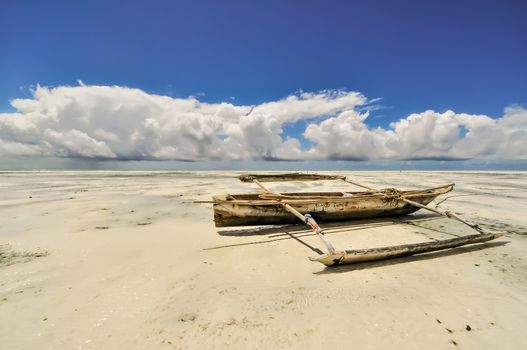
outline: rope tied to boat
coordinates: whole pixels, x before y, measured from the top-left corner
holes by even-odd
[[[404,198],[403,193],[399,190],[395,188],[386,188],[380,191],[385,197],[386,198],[390,200],[403,200]]]
[[[320,230],[320,228],[316,222],[309,213],[304,215],[304,220],[306,224],[310,226],[312,229],[316,230]]]

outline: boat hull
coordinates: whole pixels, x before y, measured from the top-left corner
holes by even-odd
[[[281,193],[285,198],[280,201],[260,199],[261,195],[256,194],[250,195],[237,195],[217,196],[213,198],[214,219],[216,227],[265,225],[298,223],[298,219],[284,208],[281,203],[287,203],[303,214],[309,213],[317,222],[337,221],[407,215],[421,209],[405,202],[400,198],[365,192],[348,192],[344,193],[297,193],[293,194]],[[454,185],[450,184],[444,186],[425,190],[413,191],[403,191],[402,195],[406,198],[421,204],[426,205],[438,196],[452,190]],[[288,195],[296,199],[287,199]]]

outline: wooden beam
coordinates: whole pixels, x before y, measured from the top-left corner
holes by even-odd
[[[323,231],[312,217],[308,214],[303,214],[288,204],[277,201],[280,204],[287,210],[313,229],[313,230],[319,237],[328,250],[330,254],[334,254],[336,251],[332,244],[325,236]],[[273,194],[277,194],[268,189],[257,180],[255,179],[253,181],[266,193]]]
[[[432,212],[445,217],[449,218],[454,219],[470,227],[481,234],[485,234],[478,225],[469,223],[453,213],[447,211],[443,212],[429,207],[427,206],[408,199],[403,196],[401,192],[401,196],[400,200],[401,200],[409,204]],[[363,188],[368,189],[375,193],[383,194],[383,191],[361,184],[344,179],[343,181]]]
[[[497,233],[476,234],[467,236],[444,240],[427,242],[365,249],[355,250],[348,250],[325,255],[320,257],[310,258],[311,261],[316,261],[322,263],[327,266],[334,266],[344,264],[348,264],[380,260],[407,256],[454,248],[466,245],[489,241],[497,238],[503,236],[506,232],[495,232]]]
[[[308,181],[331,180],[341,180],[345,179],[345,176],[337,175],[313,174],[297,173],[290,173],[286,174],[243,174],[238,177],[240,181],[245,182],[253,182],[258,179],[261,182],[272,182],[295,181]]]

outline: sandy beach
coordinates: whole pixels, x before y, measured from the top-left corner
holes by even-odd
[[[527,172],[347,172],[352,179],[377,187],[422,188],[456,182],[454,191],[438,198],[431,206],[457,213],[489,230],[508,230],[508,235],[489,243],[419,256],[331,268],[308,260],[324,247],[303,225],[263,228],[214,228],[211,204],[194,204],[193,200],[207,200],[214,194],[253,192],[258,189],[233,178],[241,172],[166,172],[65,171],[59,172],[2,172],[0,176],[0,338],[3,349],[330,349],[524,349],[527,319]],[[469,229],[452,220],[434,217],[421,210],[407,217],[323,225],[336,248],[360,248],[425,241],[470,233]],[[274,184],[269,186],[281,192],[293,188],[303,191],[354,187],[326,182]]]

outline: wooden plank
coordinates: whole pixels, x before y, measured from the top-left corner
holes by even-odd
[[[277,199],[287,203],[287,200],[294,200],[289,203],[313,203],[320,202],[320,199],[326,199],[332,201],[367,200],[377,198],[383,198],[385,194],[374,192],[298,192],[268,193],[251,193],[231,194],[214,196],[212,200],[195,200],[194,203],[224,203],[246,205],[263,205],[268,204],[272,205]],[[437,196],[452,191],[454,184],[448,184],[442,186],[420,190],[415,190],[401,191],[405,198],[432,194]]]
[[[298,173],[288,173],[284,174],[243,174],[239,176],[239,180],[243,182],[254,182],[255,179],[261,182],[270,182],[293,181],[306,181],[329,180],[340,180],[345,179],[345,176],[335,175],[312,174]]]

